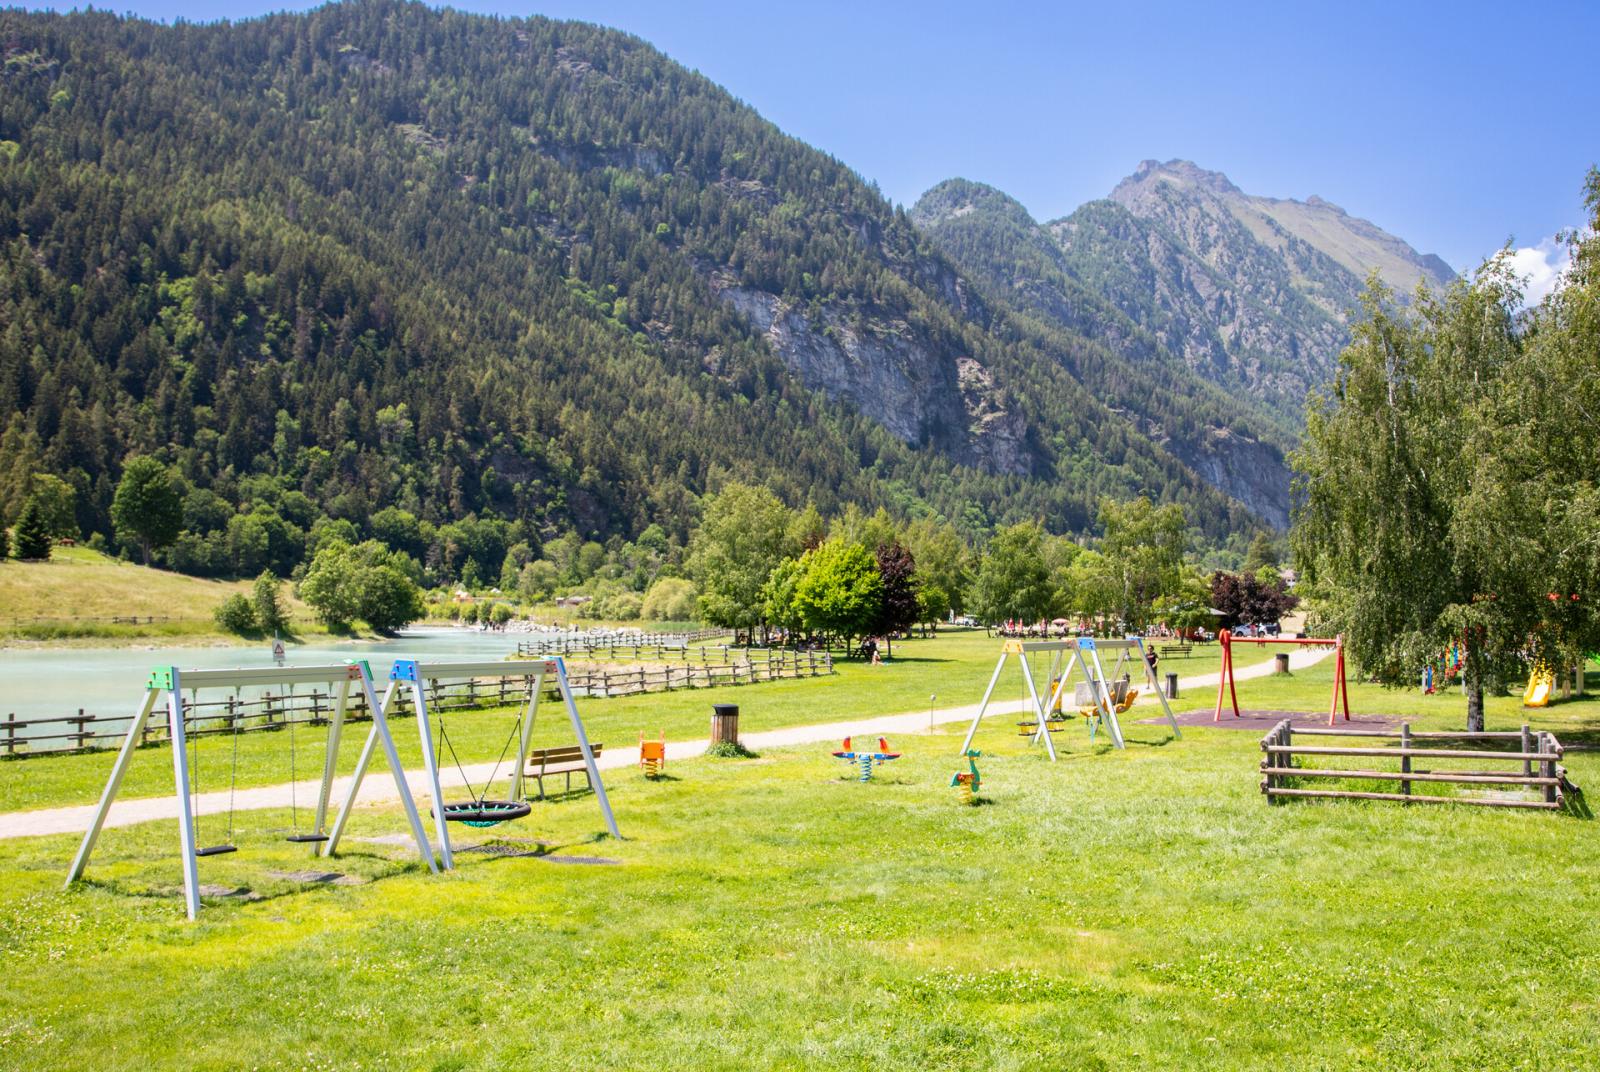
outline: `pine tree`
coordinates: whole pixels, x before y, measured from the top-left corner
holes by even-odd
[[[44,513],[36,498],[30,496],[19,513],[14,529],[16,557],[23,560],[48,560],[51,554],[51,542]]]

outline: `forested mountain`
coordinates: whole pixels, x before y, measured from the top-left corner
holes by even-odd
[[[1133,362],[1160,371],[1179,393],[1195,393],[1194,377],[1222,389],[1292,436],[1299,429],[1307,389],[1327,381],[1369,271],[1404,296],[1421,281],[1437,287],[1455,276],[1439,257],[1420,255],[1405,242],[1315,196],[1304,202],[1247,195],[1224,176],[1184,161],[1144,162],[1103,201],[1090,202],[1066,218],[1038,225],[1019,204],[999,192],[957,179],[937,186],[921,198],[913,216],[963,270],[987,281],[992,292],[1099,342]],[[1194,374],[1187,378],[1173,371],[1174,360]]]
[[[1087,531],[1101,496],[1141,493],[1178,503],[1212,540],[1252,526],[1256,519],[1173,455],[1091,381],[1096,347],[984,301],[905,216],[841,163],[786,136],[716,86],[624,33],[557,21],[493,19],[386,0],[366,0],[235,24],[165,26],[103,14],[0,13],[0,414],[0,509],[13,511],[24,474],[41,467],[73,483],[84,530],[105,532],[112,489],[126,457],[152,453],[174,464],[191,490],[183,568],[250,572],[250,556],[288,562],[320,517],[344,518],[364,533],[375,510],[396,506],[430,524],[488,520],[535,544],[559,532],[628,537],[655,521],[680,539],[692,522],[696,496],[728,476],[768,484],[793,503],[886,505],[902,513],[938,512],[977,534],[995,522],[1037,516],[1055,531]],[[1168,400],[1164,426],[1211,427],[1208,403]],[[462,554],[450,546],[426,549],[447,576]],[[245,554],[234,514],[255,518]]]
[[[958,179],[945,181],[922,196],[911,212],[912,219],[983,291],[989,302],[1016,310],[1018,318],[1057,338],[1056,352],[1081,357],[1071,364],[1078,378],[1212,484],[1230,494],[1280,529],[1288,525],[1290,473],[1285,456],[1293,441],[1293,425],[1245,391],[1230,393],[1169,352],[1158,336],[1078,277],[1067,255],[1047,228],[1036,223],[1020,203],[992,187]]]

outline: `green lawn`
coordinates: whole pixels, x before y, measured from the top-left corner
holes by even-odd
[[[591,739],[610,744],[636,743],[640,731],[653,735],[664,729],[670,739],[703,738],[708,735],[710,704],[728,702],[741,705],[741,729],[749,731],[927,709],[932,695],[941,708],[976,703],[982,696],[1001,643],[978,630],[958,630],[895,645],[895,659],[878,667],[840,658],[833,676],[615,698],[578,701]],[[34,757],[0,763],[0,811],[94,802],[110,771],[115,749],[84,754]],[[464,763],[494,761],[516,722],[514,711],[447,713],[447,731]],[[285,783],[291,775],[287,732],[240,734],[238,787]],[[122,789],[122,797],[168,795],[172,790],[171,761],[164,745],[140,752]],[[227,734],[201,738],[202,790],[226,789],[234,742]],[[542,703],[536,727],[535,746],[571,742],[566,717],[555,704]],[[304,779],[321,770],[324,745],[321,731],[297,730],[297,774]],[[421,748],[412,719],[394,722],[397,742],[406,766],[421,766]],[[352,771],[366,731],[364,724],[345,736],[340,753],[340,771]],[[1209,654],[1175,662],[1172,668],[1185,675],[1216,670],[1215,646]],[[996,698],[1015,701],[1025,696],[1019,673],[1009,668]],[[1040,662],[1037,676],[1042,690],[1047,664]],[[374,660],[374,672],[386,673],[387,663]]]
[[[1198,728],[1171,742],[1163,727],[1128,722],[1129,749],[1114,753],[1071,728],[1060,735],[1061,763],[1048,764],[999,717],[981,731],[985,807],[960,809],[949,786],[959,728],[894,740],[906,755],[864,786],[822,746],[770,751],[755,760],[675,762],[660,783],[620,770],[607,779],[624,840],[608,839],[591,796],[539,804],[529,819],[487,832],[459,830],[456,846],[499,838],[544,859],[459,854],[456,873],[431,877],[397,845],[356,840],[404,832],[398,808],[361,808],[336,869],[355,884],[317,886],[270,874],[317,866],[307,852],[280,840],[288,813],[240,813],[237,854],[201,861],[203,882],[260,898],[208,897],[199,924],[183,923],[173,823],[107,830],[83,887],[60,892],[73,837],[0,842],[0,1065],[9,1070],[63,1067],[433,1069],[1122,1069],[1584,1069],[1600,1049],[1600,866],[1591,823],[1570,815],[1336,801],[1267,806],[1257,789],[1258,733]],[[846,713],[860,691],[898,698],[880,710],[912,709],[942,670],[931,658],[908,684],[866,666],[776,700],[784,685],[732,690],[746,705],[807,722]],[[1240,686],[1245,707],[1324,707],[1331,665]],[[1424,697],[1352,686],[1357,711],[1405,711],[1427,724],[1460,725],[1461,696]],[[1592,742],[1600,728],[1600,700],[1585,699],[1526,714],[1572,743]],[[1596,785],[1600,756],[1575,749],[1566,762],[1579,785]],[[974,638],[947,638],[954,663],[983,679]],[[590,720],[620,727],[644,712],[592,703]],[[1514,700],[1491,701],[1490,724],[1511,727],[1525,717]],[[81,758],[4,765],[4,773],[88,764]],[[688,696],[701,732],[706,694]]]

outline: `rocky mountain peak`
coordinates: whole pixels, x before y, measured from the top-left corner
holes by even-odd
[[[1398,295],[1409,295],[1420,280],[1434,286],[1449,284],[1455,274],[1438,256],[1421,254],[1403,240],[1317,194],[1302,200],[1245,193],[1224,175],[1180,159],[1161,163],[1147,159],[1112,191],[1108,198],[1142,219],[1161,224],[1204,255],[1214,268],[1225,247],[1238,245],[1234,238],[1258,245],[1288,259],[1297,289],[1322,291],[1316,299],[1336,318],[1343,318],[1372,268]],[[1313,260],[1324,259],[1350,275],[1336,284],[1325,278],[1308,287],[1308,277],[1329,276],[1328,266],[1308,263],[1306,249]]]
[[[1112,200],[1122,201],[1135,195],[1139,191],[1147,190],[1161,183],[1169,183],[1182,187],[1197,188],[1217,195],[1242,194],[1241,190],[1223,173],[1202,168],[1189,160],[1173,159],[1163,163],[1153,159],[1142,160],[1133,175],[1119,183],[1110,196]]]

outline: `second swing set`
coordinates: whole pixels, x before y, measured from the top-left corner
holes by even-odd
[[[1125,669],[1136,663],[1157,699],[1176,739],[1183,735],[1151,668],[1142,638],[1133,636],[1116,641],[1086,637],[1042,641],[1006,640],[989,683],[960,749],[964,755],[969,749],[1009,659],[1016,658],[1024,679],[1026,714],[1035,727],[1028,735],[1044,744],[1051,761],[1056,759],[1050,714],[1061,710],[1064,694],[1076,672],[1081,672],[1087,692],[1083,710],[1091,716],[1091,737],[1096,722],[1105,725],[1116,748],[1125,748],[1125,742],[1117,715],[1130,707],[1132,697],[1125,693],[1119,698],[1117,684]],[[1041,700],[1029,657],[1047,653],[1050,658],[1047,680],[1051,685],[1048,702]],[[1112,673],[1108,676],[1100,657],[1102,651],[1119,654]]]

